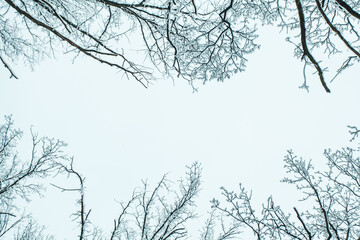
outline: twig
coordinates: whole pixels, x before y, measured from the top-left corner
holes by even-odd
[[[10,67],[4,60],[0,55],[0,60],[1,60],[5,67],[6,68],[7,68],[11,75],[10,78],[14,77],[15,79],[19,79],[18,78],[14,73]]]

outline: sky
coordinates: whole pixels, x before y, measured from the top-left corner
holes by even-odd
[[[219,187],[224,186],[235,191],[241,181],[247,189],[253,191],[254,204],[259,207],[271,194],[277,203],[289,208],[298,203],[295,188],[279,182],[286,175],[283,165],[283,158],[289,148],[299,156],[313,160],[315,166],[323,167],[325,162],[322,153],[325,148],[337,149],[348,145],[350,137],[346,125],[359,125],[360,115],[359,107],[360,97],[360,69],[356,67],[344,73],[330,84],[331,94],[325,93],[316,75],[309,74],[310,93],[300,89],[303,79],[301,62],[293,57],[293,48],[284,40],[285,36],[274,34],[275,28],[266,28],[259,40],[262,45],[261,49],[248,57],[247,70],[228,79],[223,83],[211,82],[199,86],[199,91],[194,93],[183,79],[159,79],[146,89],[133,80],[124,79],[122,74],[113,69],[82,57],[77,58],[73,64],[71,56],[60,56],[40,62],[32,71],[26,66],[16,65],[12,67],[20,79],[9,79],[7,70],[0,67],[0,115],[12,115],[17,127],[21,128],[26,132],[20,149],[25,155],[30,143],[29,134],[30,125],[41,134],[68,142],[67,153],[74,157],[75,167],[86,179],[86,205],[92,209],[91,220],[107,232],[111,230],[119,208],[117,201],[125,201],[129,199],[134,188],[141,185],[141,180],[148,179],[150,184],[156,184],[164,174],[169,173],[169,178],[175,181],[184,175],[185,166],[197,161],[202,164],[202,189],[197,200],[200,215],[205,216],[210,209],[210,200],[214,197],[221,199]],[[69,217],[74,208],[76,194],[62,193],[49,185],[44,197],[34,197],[27,207],[40,222],[47,226],[47,231],[56,235],[58,239],[73,239],[76,233],[76,225]]]

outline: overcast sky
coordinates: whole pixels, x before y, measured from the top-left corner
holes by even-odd
[[[41,134],[61,139],[69,144],[68,153],[74,156],[76,168],[86,177],[87,195],[87,206],[92,209],[91,220],[109,232],[119,209],[116,201],[129,199],[134,188],[141,185],[141,179],[147,179],[154,184],[167,172],[173,181],[183,176],[186,166],[195,161],[201,162],[203,167],[202,192],[197,201],[202,215],[210,208],[209,200],[220,195],[219,187],[224,186],[235,189],[240,181],[253,192],[257,204],[264,202],[271,193],[279,203],[288,203],[296,197],[288,195],[294,189],[279,182],[285,175],[282,161],[287,149],[292,148],[296,154],[313,159],[315,164],[323,164],[325,159],[320,156],[326,147],[337,148],[348,145],[347,125],[359,125],[360,115],[359,107],[360,97],[360,71],[358,67],[346,72],[329,85],[332,94],[325,93],[316,75],[309,75],[310,93],[298,88],[302,83],[302,63],[293,57],[293,48],[284,41],[284,37],[276,37],[271,31],[265,31],[260,41],[262,48],[250,57],[246,72],[238,74],[222,83],[212,82],[200,87],[196,94],[182,79],[168,80],[160,79],[147,89],[134,81],[125,79],[115,70],[81,57],[72,64],[70,56],[60,56],[55,60],[47,60],[34,67],[35,71],[20,65],[12,66],[20,80],[8,79],[8,73],[4,68],[0,68],[0,115],[13,115],[16,125],[26,131],[24,140],[28,140],[30,125]],[[35,217],[60,239],[73,239],[75,225],[69,219],[76,196],[49,187],[50,196],[35,200],[30,205]],[[50,216],[48,210],[43,210],[53,208],[55,213]]]

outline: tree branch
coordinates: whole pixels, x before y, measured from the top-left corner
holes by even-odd
[[[92,54],[93,53],[101,55],[105,53],[94,50],[84,48],[62,34],[58,31],[52,27],[37,19],[19,7],[11,0],[4,0],[20,14],[24,16],[32,22],[37,25],[47,30],[57,36],[61,40],[66,42],[70,45],[84,54],[96,60],[101,63],[104,63],[110,66],[118,68],[122,70],[127,74],[129,74],[134,78],[146,88],[148,87],[143,83],[142,79],[147,79],[146,75],[150,75],[150,72],[143,71],[137,68],[134,64],[123,57],[123,62],[129,64],[133,70],[130,70],[123,66],[103,59],[99,57]],[[105,55],[109,55],[106,52]]]
[[[313,236],[309,230],[308,229],[306,225],[302,219],[299,213],[295,207],[293,208],[296,213],[297,217],[301,223],[303,227],[307,233],[308,237],[309,240],[311,240]]]
[[[320,0],[315,0],[317,7],[320,12],[322,16],[325,20],[326,22],[329,26],[339,37],[350,50],[360,58],[360,53],[351,46],[349,42],[345,39],[341,33],[331,22],[323,10],[319,1]]]
[[[10,67],[0,55],[0,59],[3,64],[5,68],[7,68],[11,75],[10,74],[10,78],[14,77],[15,79],[19,79],[18,78],[14,73]]]
[[[336,0],[336,1],[339,5],[347,10],[351,15],[360,20],[360,14],[358,12],[354,11],[352,7],[350,7],[347,3],[342,0]]]
[[[321,83],[326,92],[330,93],[330,89],[328,88],[324,79],[323,72],[323,71],[319,64],[314,58],[310,52],[307,46],[306,39],[306,34],[305,21],[303,9],[301,4],[300,0],[295,0],[298,12],[300,25],[301,35],[301,42],[303,50],[304,56],[308,57],[308,58],[315,67],[317,71],[320,78]]]

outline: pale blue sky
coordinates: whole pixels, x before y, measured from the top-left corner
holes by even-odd
[[[8,79],[8,72],[2,67],[0,74],[0,115],[12,114],[17,126],[27,131],[31,124],[41,134],[61,139],[69,144],[68,152],[75,157],[75,166],[86,178],[88,207],[93,209],[91,215],[93,222],[108,231],[112,228],[118,204],[114,200],[126,200],[130,198],[132,190],[141,184],[141,179],[149,179],[149,183],[155,183],[166,172],[173,181],[184,174],[185,166],[197,160],[203,164],[202,192],[198,202],[201,214],[205,214],[211,198],[220,194],[219,186],[235,188],[239,182],[252,189],[258,205],[265,200],[271,193],[278,202],[285,204],[296,197],[288,195],[294,188],[280,183],[280,179],[285,176],[282,159],[290,147],[299,155],[313,159],[315,164],[323,164],[324,159],[320,157],[325,147],[338,147],[346,145],[349,139],[346,125],[359,125],[360,115],[359,107],[360,97],[360,70],[355,68],[345,73],[329,85],[332,94],[325,93],[316,75],[309,75],[310,93],[297,88],[302,84],[302,63],[292,57],[292,47],[285,42],[283,37],[276,37],[268,30],[262,39],[274,39],[266,42],[259,40],[263,47],[249,58],[247,71],[234,76],[223,83],[211,82],[199,88],[199,92],[193,94],[190,87],[181,79],[169,80],[160,79],[147,89],[134,81],[123,79],[121,74],[112,69],[81,57],[72,64],[68,56],[42,62],[33,71],[18,65],[13,67],[20,79]],[[31,209],[43,224],[48,225],[48,230],[64,238],[72,239],[74,224],[69,222],[74,196],[49,188],[50,196],[31,203]],[[55,207],[57,217],[49,216],[49,210],[43,211]]]

